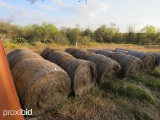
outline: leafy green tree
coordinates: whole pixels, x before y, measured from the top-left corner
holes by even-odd
[[[98,42],[110,42],[108,43],[113,42],[117,39],[118,36],[117,35],[119,34],[119,30],[116,26],[116,24],[112,23],[110,23],[108,28],[106,25],[103,25],[96,30],[94,32],[95,40]]]
[[[74,45],[78,40],[81,34],[81,30],[78,28],[72,28],[74,29],[69,29],[66,31],[66,35],[71,45]]]
[[[141,42],[143,39],[144,44],[155,44],[156,40],[159,35],[158,33],[157,35],[157,30],[154,26],[150,25],[148,25],[144,26],[144,28],[140,31],[143,33],[141,38]]]
[[[127,33],[123,35],[126,35],[124,36],[125,38],[125,42],[128,43],[135,43],[136,41],[136,32],[135,27],[137,26],[133,25],[129,25],[127,29]]]

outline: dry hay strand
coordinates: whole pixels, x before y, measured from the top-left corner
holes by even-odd
[[[75,59],[75,58],[73,59],[70,54],[62,51],[54,51],[48,55],[47,60],[48,60],[57,64],[63,69],[67,72],[70,77],[71,81],[71,86],[72,92],[74,92],[76,96],[80,96],[85,94],[89,92],[91,88],[95,86],[97,76],[96,73],[96,67],[94,63],[88,61]]]
[[[110,58],[111,58],[117,61],[121,66],[121,70],[118,76],[121,77],[131,77],[139,75],[140,73],[143,69],[143,63],[141,59],[140,61],[140,59],[130,55],[127,55],[123,53],[119,52],[116,52],[112,54],[111,53]]]
[[[97,75],[97,83],[100,85],[108,81],[109,80],[118,73],[120,69],[120,65],[115,61],[109,58],[102,55],[95,54],[92,52],[80,50],[77,50],[77,51],[73,53],[73,56],[79,59],[85,59],[94,63],[95,63],[96,67]],[[78,52],[79,51],[81,52]]]
[[[26,58],[36,58],[34,57],[39,58],[43,58],[41,56],[36,53],[35,53],[32,51],[28,49],[16,49],[7,54],[7,58],[9,63],[10,69],[11,69],[20,61]]]
[[[45,59],[49,54],[50,53],[55,50],[57,49],[53,49],[48,47],[46,48],[39,54]]]
[[[79,50],[78,50],[72,54],[75,58],[82,59],[86,60],[88,57],[96,53],[87,51]]]
[[[151,72],[152,68],[153,69],[155,62],[155,58],[153,54],[149,53],[141,52],[130,50],[118,48],[115,49],[118,50],[123,50],[128,51],[128,54],[136,57],[142,60],[144,65],[144,71],[147,72]]]
[[[50,62],[41,58],[31,58],[27,58],[22,60],[17,63],[12,69],[12,73],[14,81],[21,103],[22,107],[25,109],[33,109],[33,116],[37,116],[42,114],[49,110],[54,108],[58,105],[65,101],[71,90],[70,89],[71,84],[70,79],[66,72],[58,66],[57,65]]]
[[[46,58],[46,59],[51,61],[57,64],[58,65],[59,65],[63,62],[67,60],[74,60],[75,58],[73,56],[66,52],[56,50],[53,52],[49,53],[47,57]]]
[[[64,52],[70,53],[68,54],[72,54],[78,50],[80,49],[74,48],[68,48],[64,50],[66,51]]]

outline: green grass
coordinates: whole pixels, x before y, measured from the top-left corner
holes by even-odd
[[[151,91],[147,90],[147,88],[143,86],[143,87],[133,83],[129,83],[123,80],[116,80],[118,81],[109,82],[104,85],[103,88],[104,89],[109,92],[112,92],[117,95],[122,96],[128,97],[132,99],[137,99],[149,102],[150,103],[154,103],[154,98],[150,92]]]
[[[160,92],[160,78],[155,77],[150,75],[151,76],[139,76],[134,78],[133,81],[136,82],[137,82],[137,84],[143,83],[141,84],[143,84],[152,90]]]

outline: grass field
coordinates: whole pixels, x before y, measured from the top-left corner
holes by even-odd
[[[93,48],[98,48],[102,49],[106,48],[110,49],[114,49],[118,47],[121,48],[132,49],[144,52],[159,52],[160,54],[160,46],[152,45],[144,46],[129,44],[118,44],[110,43],[112,44],[100,43],[94,42],[90,42],[85,45],[81,45],[77,44],[78,48],[84,49]],[[4,46],[6,53],[7,53],[14,49],[19,48],[26,48],[31,49],[35,51],[42,51],[44,48],[49,47],[55,48],[57,49],[64,50],[66,48],[70,47],[74,47],[76,46],[62,45],[53,43],[49,44],[45,44],[38,42],[37,42],[33,45],[26,43],[16,44],[8,42],[7,42],[3,44],[5,45]]]
[[[48,112],[44,115],[42,119],[51,119],[52,117],[56,120],[94,120],[159,120],[160,116],[160,80],[159,73],[143,74],[134,78],[114,79],[110,82],[107,83],[100,87],[97,86],[96,88],[92,89],[90,93],[81,97],[70,96],[67,101],[56,108]],[[78,45],[78,48],[84,49],[93,48],[103,48],[114,49],[118,47],[121,47],[129,49],[134,49],[139,51],[148,52],[160,52],[160,46],[142,46],[127,44],[107,44],[93,43],[89,43],[86,45]],[[38,53],[44,49],[44,48],[49,47],[55,48],[63,50],[69,47],[76,47],[74,46],[63,46],[56,44],[43,44],[38,42],[33,46],[26,43],[22,44],[4,43],[4,47],[6,52],[7,53],[14,49],[19,48],[27,48],[37,52]]]

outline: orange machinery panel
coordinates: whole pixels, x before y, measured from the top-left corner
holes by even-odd
[[[0,39],[0,120],[24,120],[24,119],[23,115],[19,115],[16,111],[21,110],[21,108],[17,93],[15,88],[13,80],[11,74],[7,59],[4,51],[2,42]]]

